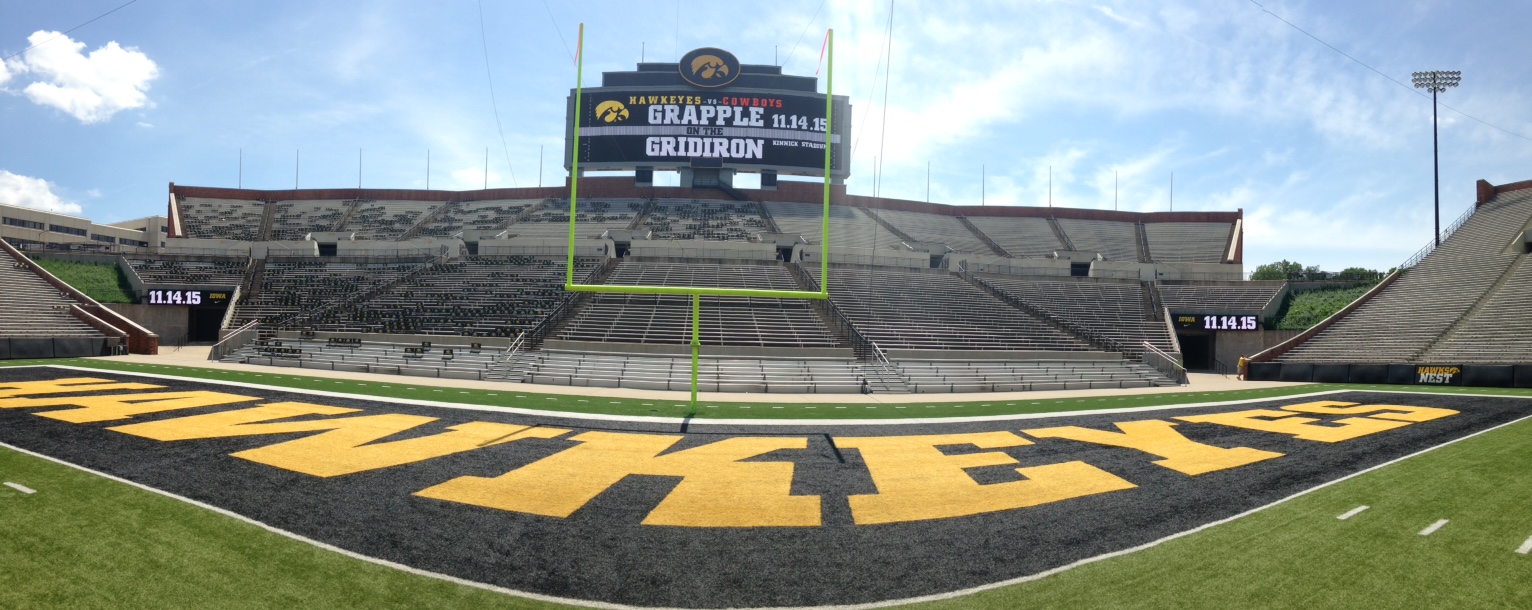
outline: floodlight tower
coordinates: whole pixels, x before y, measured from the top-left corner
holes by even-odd
[[[1433,154],[1435,193],[1435,246],[1440,247],[1440,200],[1439,177],[1439,150],[1437,130],[1437,94],[1449,88],[1459,86],[1461,71],[1427,71],[1413,73],[1413,80],[1415,88],[1428,89],[1432,93],[1433,107]]]

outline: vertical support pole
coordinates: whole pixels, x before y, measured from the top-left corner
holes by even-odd
[[[583,86],[583,23],[580,23],[577,43],[577,81],[574,112],[574,138],[571,153],[570,195],[568,243],[566,274],[566,286],[573,286],[573,269],[575,262],[575,245],[576,233],[575,224],[579,173],[578,164],[578,156],[580,148],[580,140],[581,120],[583,112],[582,102]]]
[[[820,278],[821,295],[828,296],[828,250],[830,239],[830,204],[832,157],[834,45],[832,28],[827,31],[828,62],[827,67],[826,116],[823,199],[821,251],[820,260]]]
[[[691,414],[696,415],[697,409],[699,356],[700,348],[700,294],[692,294],[692,327],[691,350]]]
[[[1439,166],[1437,124],[1437,93],[1434,86],[1432,90],[1433,108],[1433,168],[1435,203],[1434,208],[1435,223],[1434,228],[1434,239],[1435,247],[1440,247],[1440,198],[1439,175]]]

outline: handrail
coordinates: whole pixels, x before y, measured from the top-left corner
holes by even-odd
[[[1031,303],[964,270],[961,275],[975,282],[992,295],[1066,330],[1076,334],[1099,346],[1122,354],[1125,359],[1133,360],[1133,356],[1123,343],[1101,334],[1082,325]]]
[[[285,318],[273,322],[273,328],[291,328],[303,322],[311,321],[317,317],[350,306],[357,305],[415,278],[438,265],[445,264],[450,260],[447,254],[440,254],[425,261],[415,268],[394,279],[349,297],[333,301],[316,310],[295,313]]]
[[[208,359],[212,361],[218,361],[232,352],[241,348],[258,335],[260,328],[260,320],[253,320],[227,334],[210,349]]]
[[[1398,267],[1402,270],[1411,268],[1418,264],[1428,255],[1438,247],[1438,241],[1444,241],[1461,228],[1472,215],[1478,210],[1479,206],[1475,205],[1471,207],[1445,228],[1439,236],[1439,240],[1435,239],[1429,242]]]
[[[1178,384],[1184,385],[1188,384],[1187,372],[1178,359],[1156,347],[1146,340],[1141,344],[1144,348],[1144,362],[1169,377]]]
[[[880,368],[882,372],[879,376],[884,385],[887,385],[886,381],[887,375],[891,375],[895,378],[906,393],[912,392],[907,379],[905,379],[904,375],[887,359],[885,351],[875,342],[869,341],[872,353],[875,358],[874,364]]]

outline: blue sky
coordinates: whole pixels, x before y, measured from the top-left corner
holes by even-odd
[[[490,67],[506,143],[502,145],[491,104],[477,2],[139,2],[7,62],[0,74],[0,202],[69,210],[102,222],[163,213],[167,185],[236,186],[241,148],[246,188],[292,189],[295,150],[300,150],[302,187],[349,187],[357,184],[357,151],[362,148],[364,187],[425,187],[429,148],[432,188],[465,189],[482,187],[485,148],[490,148],[489,186],[535,186],[543,146],[543,184],[562,184],[563,98],[575,80],[571,52],[580,21],[587,25],[587,83],[603,70],[627,70],[641,57],[666,61],[701,45],[727,48],[747,63],[782,62],[787,73],[814,74],[824,28],[837,29],[836,93],[851,95],[854,106],[852,194],[873,194],[873,157],[885,156],[882,196],[926,199],[928,161],[932,201],[966,204],[1047,205],[1050,166],[1054,206],[1123,209],[1168,210],[1173,171],[1175,210],[1246,210],[1246,267],[1285,258],[1334,270],[1353,265],[1387,269],[1431,239],[1431,102],[1334,52],[1244,0],[984,2],[896,2],[885,136],[883,142],[886,2],[778,1],[767,3],[669,1],[561,2],[484,0],[483,13]],[[1264,7],[1404,84],[1415,70],[1462,70],[1464,85],[1443,95],[1443,102],[1506,130],[1532,138],[1532,65],[1524,42],[1502,24],[1532,22],[1532,2],[1296,2],[1271,0]],[[1532,178],[1532,143],[1442,109],[1442,217],[1447,224],[1470,206],[1479,177],[1498,184]],[[0,56],[13,54],[121,5],[124,0],[53,2],[0,0]]]

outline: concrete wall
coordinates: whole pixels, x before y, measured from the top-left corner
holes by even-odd
[[[635,240],[630,244],[629,255],[636,256],[670,258],[775,261],[777,257],[777,249],[774,243],[761,243],[725,241],[686,240],[682,241],[666,240]]]
[[[187,335],[189,331],[189,318],[188,307],[178,306],[135,304],[121,304],[109,303],[103,305],[160,336],[168,345]]]
[[[542,238],[516,237],[518,238],[486,240],[479,242],[478,253],[484,256],[567,256],[569,240],[556,238]],[[616,250],[614,242],[610,240],[578,239],[576,243],[576,256],[589,256],[615,257]]]
[[[170,238],[165,240],[166,245],[160,252],[168,254],[183,254],[194,255],[251,257],[251,242],[247,242],[225,239]]]
[[[1220,360],[1232,366],[1236,363],[1239,355],[1252,356],[1300,334],[1301,330],[1263,330],[1253,332],[1217,332],[1215,338],[1215,352]]]
[[[880,249],[835,247],[828,248],[829,262],[836,264],[855,264],[860,265],[927,269],[931,267],[931,257],[928,253]],[[814,245],[800,245],[795,247],[794,257],[802,264],[811,266],[819,264],[820,246]]]

